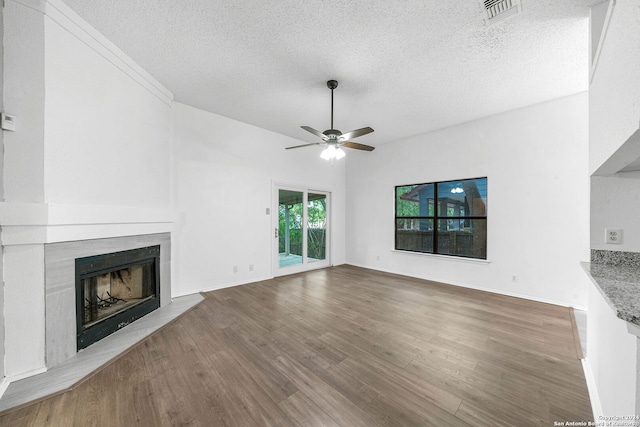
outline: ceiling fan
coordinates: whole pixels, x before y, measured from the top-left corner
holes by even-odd
[[[328,88],[331,89],[331,128],[322,132],[307,126],[301,126],[301,128],[321,138],[323,142],[310,143],[285,148],[292,149],[318,145],[328,145],[323,151],[321,157],[328,160],[338,159],[343,158],[345,154],[341,147],[349,148],[367,151],[372,151],[376,148],[374,147],[349,141],[351,139],[368,134],[374,131],[371,127],[367,127],[351,131],[344,134],[333,127],[333,91],[338,85],[337,80],[329,80],[327,83]]]

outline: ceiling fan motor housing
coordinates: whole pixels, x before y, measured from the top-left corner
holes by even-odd
[[[322,133],[331,139],[336,139],[343,134],[342,133],[342,132],[336,129],[330,129],[326,130]]]

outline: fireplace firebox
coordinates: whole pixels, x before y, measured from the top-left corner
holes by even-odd
[[[77,350],[83,349],[156,309],[160,306],[160,276],[159,272],[160,260],[160,245],[75,259],[76,285]]]

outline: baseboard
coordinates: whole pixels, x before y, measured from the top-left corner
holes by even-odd
[[[10,385],[10,381],[5,377],[0,381],[0,398],[1,398],[9,386]]]
[[[466,284],[449,281],[445,282],[428,278],[416,276],[409,276],[404,273],[387,269],[378,268],[374,268],[370,266],[348,263],[335,264],[331,266],[348,265],[378,271],[425,280],[429,280],[460,287],[498,294],[518,298],[565,307],[571,307],[578,310],[587,311],[587,307],[583,306],[569,305],[565,302],[542,298],[495,289],[479,287]],[[191,292],[187,294],[178,294],[172,296],[174,297],[183,296],[201,292],[203,293],[227,288],[249,284],[272,279],[275,277],[269,276],[257,278],[247,281],[243,281],[226,283],[211,287],[204,287],[196,291]]]
[[[346,263],[354,266],[393,274],[441,283],[487,292],[533,301],[560,306],[565,307],[571,307],[578,310],[587,311],[587,306],[582,306],[570,305],[565,302],[516,293],[503,291],[498,289],[486,288],[471,285],[463,283],[459,283],[452,281],[443,282],[443,281],[425,277],[415,276],[410,276],[405,273],[391,270],[362,265],[351,263]]]
[[[43,373],[47,371],[47,367],[43,365],[43,367],[38,368],[27,371],[19,374],[11,375],[5,377],[5,380],[9,382],[9,383],[14,382],[34,376]]]
[[[242,281],[226,283],[214,286],[203,287],[197,290],[189,291],[188,293],[184,293],[172,295],[172,298],[180,297],[194,294],[199,293],[204,293],[217,290],[238,286],[259,282],[269,280],[274,278],[271,276],[267,276],[263,277],[255,278],[248,281]]]
[[[585,378],[589,394],[593,415],[595,421],[602,419],[603,413],[602,407],[600,401],[594,376],[589,362],[588,357],[581,360]]]

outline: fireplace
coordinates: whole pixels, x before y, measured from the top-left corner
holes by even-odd
[[[77,350],[85,348],[141,317],[160,307],[160,245],[147,247],[75,259]]]

